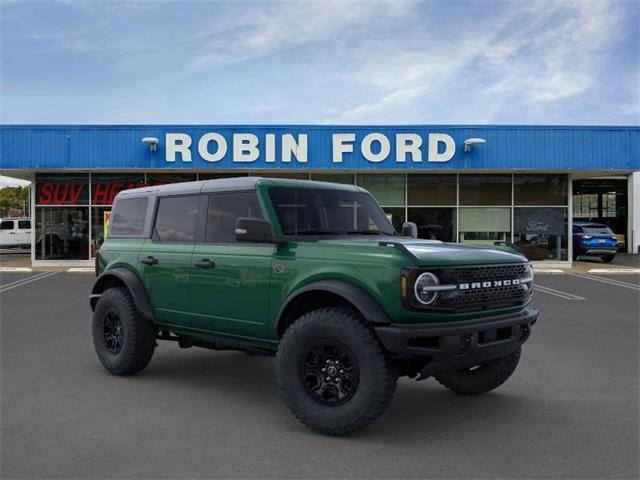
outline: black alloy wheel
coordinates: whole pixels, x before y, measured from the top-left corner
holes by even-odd
[[[119,315],[115,309],[108,310],[104,316],[103,327],[103,335],[106,349],[113,354],[118,354],[122,348],[124,337],[123,327]]]
[[[325,406],[339,406],[349,401],[357,390],[359,379],[358,366],[351,351],[342,343],[328,339],[319,342],[308,349],[301,359],[300,372],[308,394],[316,401]]]

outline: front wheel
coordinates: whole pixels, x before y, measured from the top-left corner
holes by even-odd
[[[517,367],[521,354],[521,350],[519,347],[517,350],[506,356],[495,359],[483,364],[464,369],[445,371],[434,375],[435,379],[442,385],[455,392],[464,395],[475,395],[485,393],[494,389],[501,385],[510,377]]]
[[[385,410],[393,397],[397,381],[397,372],[385,355],[373,333],[357,313],[345,308],[324,308],[304,314],[284,333],[276,357],[276,379],[285,402],[295,417],[312,430],[329,435],[346,435],[362,429],[377,419]]]
[[[605,255],[601,257],[601,258],[604,263],[611,263],[613,260],[615,256],[616,255]]]
[[[125,287],[110,288],[103,292],[95,307],[92,324],[93,341],[95,350],[100,361],[109,372],[116,375],[129,375],[140,371],[146,367],[152,357],[156,342],[156,329],[151,322],[140,317],[129,292]]]

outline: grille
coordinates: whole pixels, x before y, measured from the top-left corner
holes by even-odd
[[[434,307],[441,309],[452,309],[458,311],[467,311],[501,307],[522,304],[528,300],[532,291],[531,284],[520,284],[522,285],[497,286],[464,290],[442,291]],[[484,265],[451,267],[439,269],[428,269],[438,275],[441,284],[450,284],[471,283],[487,281],[521,279],[530,275],[528,264],[508,264],[506,265]]]

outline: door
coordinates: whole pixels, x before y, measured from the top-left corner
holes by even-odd
[[[271,244],[259,244],[237,243],[235,239],[235,225],[238,217],[263,218],[255,191],[214,193],[209,195],[206,218],[205,242],[196,245],[192,256],[191,293],[191,315],[194,328],[233,335],[257,338],[268,338],[267,326],[269,314],[269,300],[272,258],[276,247]]]
[[[145,285],[150,302],[158,323],[182,326],[189,325],[189,306],[191,259],[195,241],[199,207],[201,196],[197,195],[159,197],[157,206],[152,238],[145,241],[139,253],[138,260],[141,276]]]
[[[22,245],[31,245],[31,220],[20,220],[16,223],[18,223],[18,233],[19,243]]]
[[[18,245],[17,234],[15,227],[15,222],[12,220],[4,220],[0,222],[0,245],[9,247],[10,246]]]

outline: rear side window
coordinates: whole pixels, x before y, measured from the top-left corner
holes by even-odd
[[[152,239],[157,242],[174,243],[193,243],[195,239],[195,235],[198,215],[198,210],[200,199],[200,195],[192,195],[188,196],[181,196],[160,198],[156,217],[156,221]]]
[[[123,236],[130,235],[140,235],[143,233],[146,214],[148,202],[148,198],[143,197],[138,198],[122,199],[117,201],[110,220],[110,234]]]
[[[0,223],[0,229],[3,230],[13,230],[14,228],[14,221],[10,220],[5,220]]]
[[[18,224],[18,228],[21,229],[30,229],[31,227],[31,223],[29,220],[25,220],[23,221],[19,221]]]
[[[584,226],[582,229],[584,233],[592,235],[614,235],[613,231],[608,227],[604,226]]]
[[[236,243],[235,228],[236,222],[239,217],[263,219],[263,216],[255,192],[242,192],[238,193],[229,193],[213,194],[209,196],[206,235],[206,243]]]

